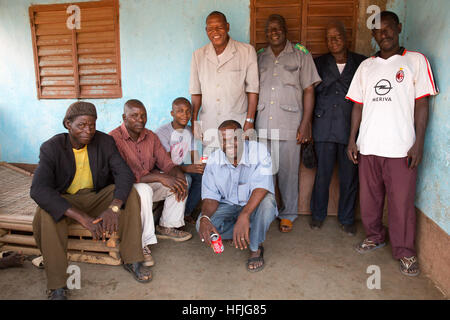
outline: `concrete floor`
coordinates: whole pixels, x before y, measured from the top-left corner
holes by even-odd
[[[278,230],[278,222],[273,222],[265,243],[265,268],[261,272],[253,273],[246,271],[245,264],[248,253],[226,244],[224,254],[216,255],[201,243],[192,225],[187,230],[194,232],[194,237],[185,243],[175,243],[169,240],[162,240],[152,248],[153,254],[156,264],[152,267],[153,279],[149,284],[139,284],[121,267],[104,266],[78,263],[82,272],[81,289],[72,291],[70,298],[75,299],[446,299],[426,276],[422,274],[417,277],[405,277],[399,271],[398,262],[392,258],[390,245],[366,255],[361,255],[353,250],[353,245],[364,238],[362,227],[359,223],[357,237],[349,237],[339,229],[336,217],[328,217],[321,230],[311,230],[308,225],[308,216],[299,216],[294,225],[294,231],[288,234],[281,234]],[[46,278],[43,270],[36,269],[28,260],[23,268],[0,270],[0,299],[45,299]],[[369,265],[378,265],[381,270],[381,289],[368,290],[366,284],[369,275],[365,272]]]

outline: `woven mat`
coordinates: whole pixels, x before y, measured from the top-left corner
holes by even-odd
[[[13,215],[20,216],[33,216],[37,206],[35,202],[31,199],[29,195],[32,177],[26,175],[15,171],[7,167],[0,165],[0,216],[4,215],[13,216]]]

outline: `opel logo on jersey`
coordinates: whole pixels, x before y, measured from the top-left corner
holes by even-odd
[[[382,96],[388,94],[391,90],[393,88],[388,80],[384,79],[382,79],[376,84],[375,89],[376,94]]]

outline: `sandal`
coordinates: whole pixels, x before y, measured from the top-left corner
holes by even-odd
[[[400,262],[400,270],[402,274],[409,276],[415,276],[419,275],[420,272],[418,262],[416,257],[414,256],[410,256],[412,257],[404,257],[399,260]]]
[[[285,233],[291,232],[293,228],[293,222],[288,219],[281,219],[280,222],[279,228],[280,232]]]
[[[151,281],[152,279],[152,274],[150,270],[143,266],[142,262],[137,262],[135,263],[127,264],[123,264],[124,269],[131,273],[135,279],[137,281],[141,283],[147,283]],[[148,270],[148,279],[145,279],[146,274],[142,271],[144,270]]]
[[[385,246],[386,244],[386,242],[380,243],[378,244],[373,241],[366,238],[365,240],[358,244],[355,248],[356,251],[361,254],[372,251]]]
[[[246,265],[248,271],[251,272],[256,272],[261,271],[264,267],[264,261],[263,257],[264,253],[264,249],[263,246],[259,246],[260,254],[258,257],[249,258]],[[256,262],[263,262],[261,263],[263,264],[256,268],[250,268],[250,264],[254,263]]]
[[[43,256],[39,256],[37,257],[32,260],[32,264],[39,269],[43,269],[45,268],[44,265]]]

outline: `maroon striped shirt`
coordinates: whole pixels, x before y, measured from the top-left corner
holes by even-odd
[[[146,175],[157,166],[161,171],[168,173],[175,165],[170,158],[161,143],[157,135],[150,130],[144,128],[136,142],[132,140],[124,124],[121,125],[109,133],[114,139],[121,155],[135,175],[136,182],[140,182],[141,178]]]

